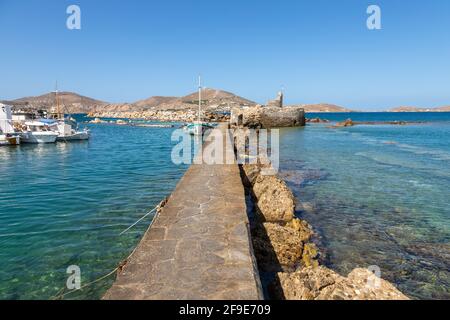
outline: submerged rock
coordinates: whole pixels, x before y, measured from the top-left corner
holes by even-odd
[[[325,267],[309,267],[300,269],[293,273],[278,273],[278,280],[273,287],[274,293],[277,298],[292,300],[408,300],[409,298],[403,294],[390,283],[375,276],[370,270],[358,268],[353,270],[346,278]]]
[[[347,127],[354,126],[355,124],[352,119],[348,119],[344,121],[338,123],[334,126],[332,127]]]
[[[325,119],[323,119],[316,117],[318,118],[307,118],[306,121],[308,123],[329,123],[329,120]]]
[[[319,263],[317,259],[319,254],[319,250],[318,249],[314,243],[307,243],[304,245],[302,257],[302,262],[305,267],[318,267]]]

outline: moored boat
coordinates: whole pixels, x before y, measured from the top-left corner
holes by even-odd
[[[195,121],[189,124],[184,127],[185,131],[191,135],[198,136],[202,136],[206,130],[212,127],[211,125],[202,121],[201,120],[201,112],[202,96],[202,92],[201,79],[199,76],[198,97],[199,101],[198,102],[198,117],[197,121]]]
[[[40,144],[55,143],[59,133],[52,131],[46,123],[39,121],[32,121],[30,122],[25,122],[26,131],[20,133],[21,141],[24,143]]]
[[[57,87],[56,86],[55,95],[55,101],[56,103],[52,113],[50,114],[51,119],[46,119],[47,123],[49,123],[50,129],[58,134],[57,141],[64,141],[62,142],[88,140],[90,137],[90,131],[87,129],[79,130],[77,122],[69,116],[67,117],[62,109],[60,104]]]

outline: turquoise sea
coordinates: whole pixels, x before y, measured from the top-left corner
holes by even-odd
[[[65,271],[69,265],[78,265],[81,270],[81,280],[84,284],[108,273],[130,254],[151,221],[151,216],[120,237],[121,232],[158,204],[164,197],[169,195],[185,171],[186,166],[175,166],[170,159],[172,128],[149,128],[101,124],[89,126],[92,131],[92,138],[89,142],[61,143],[50,145],[26,145],[0,148],[0,299],[50,299],[64,287],[68,276]],[[80,292],[66,296],[65,299],[98,299],[112,283],[114,277],[110,277]]]
[[[381,125],[364,125],[348,128],[330,129],[328,124],[309,124],[304,128],[281,129],[281,175],[293,190],[299,201],[298,215],[310,222],[318,233],[316,240],[321,250],[323,262],[344,275],[356,267],[379,266],[383,277],[395,283],[403,292],[414,298],[450,299],[450,191],[450,113],[401,113],[353,113],[349,114],[309,114],[335,121],[351,118],[360,121],[426,121],[405,126]],[[170,160],[172,128],[135,127],[101,124],[89,125],[93,136],[89,142],[49,145],[26,145],[0,148],[0,299],[51,299],[64,287],[67,279],[66,267],[77,264],[81,269],[82,285],[110,272],[132,251],[151,221],[151,216],[124,235],[119,234],[157,204],[172,191],[187,166],[175,166]],[[76,293],[69,295],[65,299],[99,299],[112,283],[112,276]]]
[[[354,268],[376,265],[380,268],[382,277],[395,283],[401,291],[413,298],[428,299],[450,299],[450,113],[359,113],[337,114],[307,114],[309,118],[319,117],[335,121],[341,121],[350,118],[357,121],[425,121],[404,126],[388,125],[361,125],[353,127],[334,129],[327,124],[308,124],[305,128],[281,130],[281,175],[293,190],[298,201],[298,215],[311,223],[318,233],[316,240],[322,251],[322,261],[345,276]]]

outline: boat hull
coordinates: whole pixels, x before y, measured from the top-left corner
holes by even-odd
[[[10,136],[0,135],[0,145],[20,145],[21,140],[20,136]]]
[[[11,145],[20,145],[20,136],[13,136],[11,137],[7,137],[6,139],[9,143]]]
[[[76,133],[69,135],[60,135],[57,137],[57,141],[80,141],[87,140],[91,137],[90,136],[88,132],[76,132]]]
[[[38,144],[42,144],[55,143],[58,136],[58,134],[53,132],[27,132],[20,136],[22,137],[21,138],[23,143]]]

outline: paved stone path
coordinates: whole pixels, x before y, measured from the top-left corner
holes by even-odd
[[[147,231],[135,252],[119,275],[116,281],[104,297],[104,299],[226,299],[247,299],[251,300],[262,299],[262,293],[255,261],[252,253],[246,210],[244,190],[237,165],[211,165],[202,164],[191,166],[179,183],[160,214],[155,220],[151,228]]]

